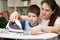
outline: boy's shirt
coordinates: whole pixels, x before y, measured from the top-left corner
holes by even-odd
[[[34,26],[32,25],[31,24],[29,21],[21,21],[21,23],[23,30],[27,30],[30,31],[31,29],[32,28],[40,24],[38,23],[37,22]]]
[[[21,21],[21,23],[23,30],[25,30],[30,31],[31,29],[32,28],[38,25],[39,25],[41,24],[37,22],[36,25],[32,26],[34,25],[30,25],[32,24],[28,21]],[[46,32],[43,30],[41,30],[41,32]]]

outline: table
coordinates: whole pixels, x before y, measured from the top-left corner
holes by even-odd
[[[0,32],[0,38],[5,38],[18,39],[34,39],[47,40],[58,40],[58,34],[54,33],[45,33],[38,35],[23,35],[23,33],[19,33],[9,32]]]

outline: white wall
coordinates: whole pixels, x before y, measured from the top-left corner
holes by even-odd
[[[2,11],[6,11],[7,9],[7,0],[0,0],[0,13]]]
[[[39,6],[40,8],[40,4],[42,0],[31,0],[31,4],[35,4]]]
[[[0,0],[0,12],[3,11],[3,5],[2,0]]]
[[[11,12],[13,11],[13,9],[11,10],[8,8],[9,6],[13,5],[14,2],[12,0],[9,0],[9,1],[8,0],[0,0],[0,11],[6,11],[8,9]],[[31,4],[37,4],[40,7],[41,7],[40,4],[42,0],[31,0]],[[16,3],[17,5],[22,5],[22,2],[20,2],[19,0],[17,0],[17,3]],[[60,0],[56,0],[57,4],[60,5]],[[6,2],[8,1],[9,3]],[[9,1],[11,1],[10,3]],[[12,2],[12,3],[11,3]],[[7,4],[8,4],[8,5]]]
[[[43,0],[31,0],[31,4],[37,4],[40,8],[41,6],[41,1]],[[60,0],[55,0],[58,5],[60,6]]]
[[[60,6],[60,0],[55,0],[58,5]]]

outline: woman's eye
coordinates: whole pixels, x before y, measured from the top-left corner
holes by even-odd
[[[46,9],[47,13],[48,12],[51,11]]]

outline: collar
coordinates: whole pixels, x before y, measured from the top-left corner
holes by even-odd
[[[34,25],[31,25],[30,21],[29,24],[30,27],[34,27],[38,25],[40,24],[38,23]]]

